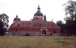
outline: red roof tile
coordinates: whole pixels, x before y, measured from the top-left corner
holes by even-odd
[[[51,28],[53,27],[58,28],[60,28],[58,25],[51,21],[42,22],[30,21],[16,21],[18,22],[14,22],[10,27],[43,27],[43,26]]]

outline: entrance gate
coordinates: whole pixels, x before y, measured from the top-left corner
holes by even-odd
[[[46,35],[46,30],[43,30],[42,33],[44,35]]]

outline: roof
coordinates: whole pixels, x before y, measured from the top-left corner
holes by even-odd
[[[60,28],[58,25],[51,21],[46,21],[46,23],[42,22],[30,21],[16,21],[18,22],[14,22],[10,27],[10,28],[13,27],[41,27],[54,28]]]
[[[18,20],[19,21],[20,21],[20,17],[19,19],[17,14],[16,17],[15,16],[14,21]]]
[[[36,16],[43,16],[43,14],[39,11],[38,11],[33,15]]]
[[[40,7],[38,5],[37,12],[33,15],[36,16],[43,16],[43,15],[40,10]]]

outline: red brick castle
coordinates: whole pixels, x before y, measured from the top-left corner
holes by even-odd
[[[38,36],[46,35],[53,36],[59,36],[61,32],[61,28],[56,24],[52,21],[48,21],[46,20],[46,16],[41,13],[40,8],[38,5],[37,11],[34,15],[33,19],[30,21],[21,21],[20,18],[19,19],[17,15],[15,19],[14,17],[14,21],[11,25],[9,29],[9,31],[10,35],[17,36],[27,36],[25,35]]]

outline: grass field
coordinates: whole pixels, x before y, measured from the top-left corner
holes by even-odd
[[[1,37],[0,38],[0,48],[76,48],[76,37],[58,37],[44,36],[3,36]]]

